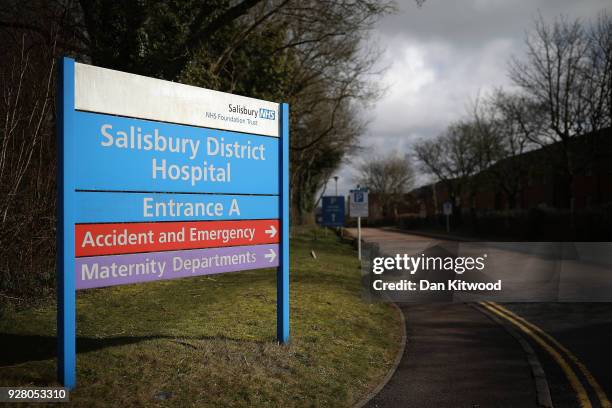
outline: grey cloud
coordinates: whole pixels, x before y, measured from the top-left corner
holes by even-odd
[[[605,0],[578,1],[574,0],[465,0],[458,1],[429,0],[419,9],[412,0],[399,0],[400,13],[386,18],[378,31],[381,35],[388,38],[399,37],[407,37],[420,40],[440,40],[448,42],[458,47],[476,47],[492,38],[521,38],[535,16],[539,12],[547,19],[563,14],[573,18],[590,18],[603,9],[612,9],[610,2]]]
[[[531,27],[533,19],[539,11],[547,20],[561,14],[571,18],[591,19],[602,9],[612,10],[612,3],[608,0],[464,0],[457,1],[429,0],[419,10],[412,0],[398,0],[401,13],[383,18],[373,35],[385,49],[380,63],[390,67],[379,80],[388,90],[374,108],[366,114],[371,120],[367,131],[360,141],[363,151],[347,158],[339,172],[339,193],[347,193],[349,187],[354,186],[355,164],[364,153],[379,155],[393,153],[403,156],[410,153],[413,143],[418,139],[435,137],[452,121],[464,117],[469,100],[498,86],[509,88],[511,84],[507,76],[507,61],[512,54],[523,56],[525,31]],[[420,176],[417,184],[422,184],[426,177]]]

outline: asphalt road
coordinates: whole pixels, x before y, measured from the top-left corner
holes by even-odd
[[[510,310],[536,325],[551,336],[578,358],[593,376],[601,387],[609,400],[612,396],[612,304],[608,303],[512,303],[502,305]],[[558,365],[550,358],[549,354],[536,346],[536,351],[548,377],[551,390],[551,394],[556,407],[575,406],[575,397]],[[594,407],[601,406],[594,392],[578,369],[576,370],[581,381],[585,384],[586,390]]]
[[[395,373],[382,391],[368,403],[367,407],[536,407],[541,400],[543,383],[553,407],[610,407],[608,396],[612,393],[612,303],[514,302],[487,303],[489,293],[482,293],[473,299],[458,294],[429,300],[424,303],[399,303],[406,319],[407,341],[404,355]],[[568,299],[580,297],[580,293],[566,288],[561,292],[559,278],[559,267],[549,267],[551,245],[537,249],[538,253],[526,253],[520,248],[503,247],[495,248],[506,263],[523,272],[520,265],[529,265],[530,271],[536,278],[529,285],[541,284],[545,289],[524,288],[544,298],[565,293]],[[458,244],[452,241],[377,229],[363,229],[363,242],[378,244],[379,253],[389,256],[406,253],[457,253]],[[571,261],[571,281],[579,280],[582,270],[587,281],[592,276],[611,273],[609,267],[590,264],[584,265]],[[544,383],[535,381],[533,361],[543,372]],[[485,302],[465,304],[465,299]],[[532,350],[531,358],[522,341]]]

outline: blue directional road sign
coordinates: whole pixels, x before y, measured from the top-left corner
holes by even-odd
[[[322,225],[327,226],[336,227],[344,225],[345,211],[344,196],[325,196],[322,200]]]

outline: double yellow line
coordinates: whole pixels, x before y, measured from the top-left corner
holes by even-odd
[[[480,305],[492,313],[511,323],[515,326],[522,332],[527,335],[551,355],[551,356],[561,368],[569,381],[572,388],[576,394],[579,403],[582,408],[592,408],[592,404],[584,387],[573,368],[567,360],[568,359],[576,366],[596,393],[602,408],[612,408],[611,404],[602,388],[584,364],[570,351],[551,336],[535,325],[500,305],[494,302],[480,302]]]

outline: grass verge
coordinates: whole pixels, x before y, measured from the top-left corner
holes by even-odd
[[[77,388],[71,395],[71,406],[215,406],[349,406],[359,400],[382,379],[391,366],[401,338],[397,313],[387,303],[367,304],[361,298],[360,274],[354,250],[329,232],[325,235],[313,228],[295,230],[291,245],[291,343],[282,347],[275,343],[275,271],[271,269],[114,287],[79,292],[77,296]],[[55,385],[56,355],[55,303],[48,302],[40,306],[18,309],[5,304],[0,310],[0,386],[38,386]],[[311,257],[310,250],[316,251],[317,259]]]

